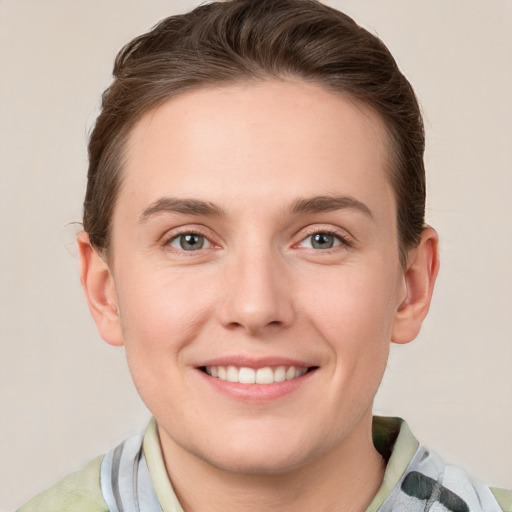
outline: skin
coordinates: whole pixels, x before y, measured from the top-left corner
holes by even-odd
[[[379,117],[367,108],[310,83],[272,81],[203,89],[178,96],[143,117],[131,133],[127,147],[123,183],[113,216],[111,253],[108,262],[90,246],[86,233],[79,236],[83,285],[100,334],[108,343],[125,346],[130,369],[139,393],[158,422],[164,458],[177,495],[187,511],[218,510],[365,510],[381,483],[384,465],[371,440],[372,404],[386,365],[390,342],[406,343],[415,338],[428,309],[438,266],[436,233],[427,227],[419,246],[409,253],[406,269],[400,266],[394,195],[388,179],[389,156],[386,149],[386,131]],[[229,385],[205,374],[200,368],[211,363],[256,367],[285,362],[311,369],[302,378],[280,385]],[[186,233],[196,233],[199,250],[185,250],[182,245]],[[312,236],[324,233],[323,246],[314,245]],[[338,201],[323,211],[329,197]]]

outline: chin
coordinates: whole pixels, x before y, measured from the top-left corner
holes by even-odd
[[[250,436],[245,435],[238,439],[234,436],[226,437],[226,441],[219,443],[213,442],[203,449],[191,451],[209,465],[230,473],[244,475],[275,475],[288,473],[303,466],[313,459],[321,451],[318,446],[312,447],[318,443],[306,443],[302,440],[294,439],[289,436],[278,436],[272,435],[271,439],[260,436]],[[309,445],[309,449],[304,448]],[[212,450],[211,446],[216,446]]]
[[[247,451],[243,453],[223,453],[203,459],[206,463],[219,469],[233,474],[246,475],[276,475],[289,473],[305,465],[307,461],[301,457],[296,453],[285,455],[268,454],[268,456],[258,453],[248,453]]]

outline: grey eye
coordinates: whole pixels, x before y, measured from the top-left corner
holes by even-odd
[[[301,246],[304,247],[311,248],[319,250],[326,250],[341,245],[340,237],[330,233],[326,232],[319,232],[305,238],[301,243]]]
[[[176,236],[169,244],[174,248],[186,251],[194,251],[202,249],[209,246],[209,243],[204,236],[194,233],[187,233]]]
[[[311,244],[313,248],[318,249],[328,249],[333,247],[335,242],[335,236],[330,234],[324,233],[316,233],[318,234],[312,235]]]

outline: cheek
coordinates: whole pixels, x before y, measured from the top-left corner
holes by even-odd
[[[327,331],[330,339],[343,339],[343,343],[360,345],[378,343],[383,341],[383,336],[388,343],[396,307],[398,284],[398,276],[384,267],[377,266],[373,271],[367,272],[354,269],[344,268],[332,273],[323,280],[317,280],[316,292],[309,297],[306,304],[310,311],[310,317],[316,320],[317,327],[323,331]]]
[[[398,275],[391,273],[382,266],[375,264],[370,271],[359,271],[355,268],[339,270],[336,277],[327,281],[322,293],[318,292],[309,301],[309,317],[322,337],[327,343],[332,353],[333,396],[337,396],[342,389],[349,404],[361,400],[362,396],[372,399],[380,383],[388,358],[397,292]]]
[[[137,273],[132,270],[129,279],[119,279],[118,283],[130,283],[127,287],[119,286],[118,290],[119,306],[127,360],[134,384],[146,405],[154,414],[162,408],[179,414],[180,408],[186,401],[187,392],[176,395],[169,392],[170,389],[182,389],[183,368],[187,350],[211,316],[211,298],[198,286],[195,279],[187,279],[173,274],[167,270]]]
[[[165,270],[155,272],[153,268],[151,272],[142,272],[136,277],[132,271],[130,279],[118,279],[122,283],[130,283],[127,288],[119,287],[118,292],[121,321],[127,353],[131,351],[140,351],[140,356],[144,358],[154,356],[158,357],[162,352],[176,353],[193,338],[210,313],[211,301],[206,290],[201,287],[201,279],[187,279],[186,273],[181,275]]]

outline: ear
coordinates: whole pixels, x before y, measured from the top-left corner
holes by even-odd
[[[114,280],[112,273],[106,261],[91,244],[87,233],[83,232],[77,236],[77,241],[81,266],[81,271],[80,275],[82,287],[86,296],[89,308],[101,336],[107,343],[117,346],[123,345],[123,339]]]
[[[407,266],[404,276],[404,298],[399,307],[395,316],[392,333],[392,341],[401,344],[407,343],[416,338],[420,330],[422,323],[428,312],[439,267],[438,236],[433,228],[428,227],[423,231],[419,245],[408,252]]]

